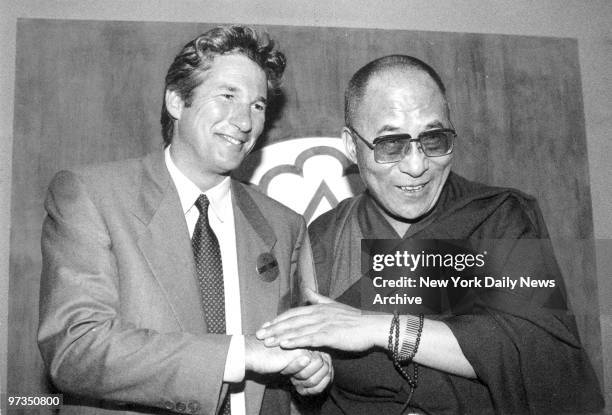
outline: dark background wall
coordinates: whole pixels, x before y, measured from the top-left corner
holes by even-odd
[[[118,0],[96,1],[69,0],[59,1],[25,0],[8,0],[0,4],[0,48],[3,57],[0,61],[0,93],[4,105],[0,117],[0,388],[4,392],[13,379],[6,376],[8,320],[9,244],[11,189],[17,187],[12,177],[13,147],[17,145],[13,132],[13,119],[22,115],[22,109],[14,104],[16,66],[15,62],[17,17],[34,17],[113,20],[199,22],[232,22],[270,24],[358,27],[507,34],[575,38],[578,42],[578,54],[583,95],[586,133],[595,237],[605,248],[596,256],[600,266],[612,257],[610,247],[612,235],[612,195],[609,177],[612,173],[612,143],[609,132],[612,128],[610,113],[612,106],[612,44],[609,28],[612,17],[612,4],[607,0],[594,0],[587,2],[580,0],[503,0],[495,2],[479,0],[384,0],[377,2],[358,0],[330,2],[319,0],[305,3],[298,0],[263,0],[255,3],[245,0],[195,2],[191,0],[136,0],[129,2]],[[599,315],[601,322],[604,374],[610,401],[612,394],[612,278],[609,265],[598,267]],[[558,169],[570,169],[574,167],[560,164]]]

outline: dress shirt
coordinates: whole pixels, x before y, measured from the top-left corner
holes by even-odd
[[[236,237],[230,181],[229,177],[213,187],[203,192],[178,169],[172,159],[169,146],[165,150],[165,162],[170,175],[178,192],[180,201],[190,235],[192,237],[199,213],[195,203],[198,197],[204,193],[210,201],[208,216],[210,225],[219,242],[222,262],[225,298],[226,333],[232,336],[225,365],[224,378],[226,382],[238,383],[243,381],[245,374],[245,343],[241,325],[241,316],[240,293],[236,245]],[[231,398],[232,415],[245,415],[245,404],[244,391],[231,391]]]

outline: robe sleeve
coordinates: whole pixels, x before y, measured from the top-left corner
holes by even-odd
[[[596,376],[580,341],[574,318],[566,306],[563,282],[541,214],[535,200],[511,196],[491,215],[482,224],[476,232],[476,238],[497,239],[496,263],[492,270],[494,279],[508,277],[517,281],[526,276],[538,281],[550,281],[547,288],[520,287],[514,288],[488,288],[475,292],[470,312],[453,316],[445,320],[457,339],[464,354],[473,367],[479,380],[486,385],[497,412],[507,414],[570,414],[596,413],[603,408],[603,401]]]

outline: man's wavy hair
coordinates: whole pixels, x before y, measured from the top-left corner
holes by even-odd
[[[210,30],[186,44],[175,58],[168,70],[165,80],[164,94],[168,90],[177,92],[187,107],[191,106],[194,91],[203,81],[202,75],[210,68],[215,57],[220,55],[236,53],[244,55],[256,63],[266,74],[270,96],[280,88],[280,80],[285,69],[286,61],[284,54],[278,50],[274,50],[274,43],[266,33],[260,34],[250,27],[238,26],[229,27],[218,27]],[[174,119],[167,110],[164,98],[162,106],[161,115],[162,134],[166,148],[171,143],[174,132]]]

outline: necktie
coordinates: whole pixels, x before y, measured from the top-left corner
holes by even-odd
[[[192,242],[197,275],[208,333],[226,333],[225,304],[223,274],[221,254],[218,240],[209,224],[208,215],[209,199],[203,194],[198,197],[195,204],[200,214],[193,233]],[[231,414],[229,392],[222,406],[222,414],[227,415]]]

